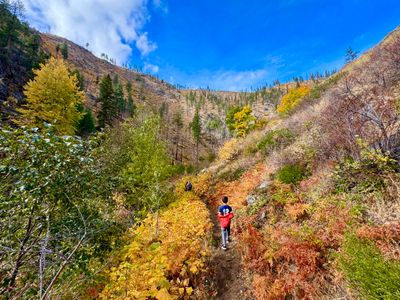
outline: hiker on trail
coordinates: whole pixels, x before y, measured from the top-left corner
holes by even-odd
[[[228,198],[229,197],[225,196],[222,199],[223,205],[220,206],[218,210],[218,218],[220,222],[221,227],[222,243],[222,249],[225,250],[227,249],[227,244],[229,243],[230,231],[230,224],[231,220],[234,216],[231,206],[228,205]]]
[[[192,189],[192,183],[189,181],[187,181],[185,185],[185,191],[191,191]]]

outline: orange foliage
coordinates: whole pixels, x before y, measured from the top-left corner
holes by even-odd
[[[258,186],[260,185],[264,178],[267,173],[267,167],[264,163],[260,163],[255,166],[251,169],[247,171],[242,175],[240,179],[230,182],[221,182],[217,183],[216,187],[216,191],[213,196],[213,200],[217,206],[223,196],[228,196],[230,204],[236,209],[238,209],[244,206],[246,197]]]
[[[312,204],[306,204],[300,195],[287,185],[273,183],[269,191],[271,199],[266,208],[268,218],[262,229],[258,231],[253,225],[253,220],[249,218],[238,220],[239,234],[242,255],[245,266],[254,274],[253,282],[254,294],[260,300],[293,298],[298,299],[315,299],[321,292],[322,287],[326,285],[331,277],[331,273],[333,261],[330,255],[331,251],[339,248],[348,225],[352,218],[350,214],[350,206],[339,199],[329,199]]]
[[[296,203],[294,204],[287,204],[285,207],[285,211],[286,213],[292,221],[296,221],[305,217],[307,213],[307,209],[311,206],[310,205],[301,203]]]
[[[400,248],[399,244],[400,238],[400,222],[395,224],[389,224],[378,226],[369,226],[365,225],[358,229],[357,235],[362,238],[366,238],[375,241],[376,245],[381,252],[386,257],[390,259],[400,259]]]

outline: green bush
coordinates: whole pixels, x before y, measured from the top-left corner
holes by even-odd
[[[368,146],[359,141],[358,142],[363,149],[361,151],[361,157],[358,161],[352,158],[345,158],[336,168],[334,175],[335,184],[337,192],[347,192],[351,191],[354,193],[362,193],[382,190],[385,186],[385,175],[396,172],[397,165],[396,161],[391,158],[386,154],[383,153],[379,150],[369,149]]]
[[[257,149],[264,151],[266,155],[267,154],[276,149],[287,145],[291,142],[292,142],[294,138],[294,134],[287,128],[282,128],[284,129],[281,129],[269,131],[267,133],[257,145]]]
[[[278,180],[283,183],[289,184],[293,184],[295,185],[306,177],[306,170],[303,166],[297,165],[287,165],[279,169],[275,175]]]
[[[343,245],[343,252],[339,258],[340,266],[344,273],[350,285],[358,291],[362,295],[364,299],[400,299],[400,262],[396,261],[385,260],[379,251],[371,241],[364,240],[352,235],[347,237]]]

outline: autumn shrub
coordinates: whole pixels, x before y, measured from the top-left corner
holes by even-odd
[[[303,98],[309,93],[310,89],[308,86],[303,85],[303,86],[298,87],[296,88],[290,89],[288,93],[282,97],[281,101],[277,108],[277,112],[281,114],[285,114],[289,112],[300,103]]]
[[[140,226],[132,230],[132,242],[123,249],[120,256],[120,265],[111,268],[107,273],[108,282],[101,294],[99,299],[188,299],[193,292],[196,283],[197,277],[204,267],[205,260],[209,253],[209,235],[211,228],[208,211],[204,203],[192,192],[181,193],[181,197],[158,215],[150,215],[142,222]]]
[[[264,137],[259,141],[257,145],[257,149],[262,151],[266,154],[267,154],[276,149],[287,145],[291,142],[292,142],[294,138],[294,135],[289,128],[283,128],[281,129],[268,131]]]
[[[246,170],[245,168],[240,167],[233,170],[228,169],[228,170],[224,171],[218,175],[221,180],[228,181],[233,181],[238,179],[243,175]]]
[[[380,252],[372,242],[366,239],[359,238],[354,235],[348,235],[344,243],[342,251],[339,259],[341,268],[343,271],[347,280],[352,287],[357,290],[364,299],[400,299],[400,261],[385,260]]]
[[[358,192],[376,191],[382,189],[385,185],[385,174],[393,173],[396,168],[396,161],[391,158],[377,149],[369,149],[369,147],[360,141],[359,142],[362,148],[361,152],[361,156],[359,160],[349,157],[344,159],[337,167],[334,173],[334,177],[337,190],[347,192],[351,190],[353,193]]]
[[[277,153],[273,153],[274,159],[279,165],[292,165],[299,164],[305,167],[307,172],[311,172],[315,168],[318,163],[318,157],[320,156],[319,149],[321,141],[321,136],[319,127],[314,126],[312,127],[295,138],[282,149]]]
[[[205,197],[209,197],[208,196],[210,185],[211,177],[211,173],[207,172],[203,172],[195,177],[192,181],[193,187],[193,191],[196,195],[198,197],[202,199]]]
[[[298,196],[294,193],[291,185],[278,181],[274,181],[269,190],[269,194],[271,198],[275,202],[282,204],[293,203],[299,202],[298,201]]]
[[[242,150],[241,147],[242,143],[242,139],[237,138],[233,138],[224,143],[224,144],[220,149],[218,153],[218,158],[221,160],[231,160],[239,156]]]
[[[307,203],[306,196],[289,184],[274,181],[268,188],[266,200],[261,199],[262,207],[258,214],[249,214],[250,208],[247,215],[249,219],[255,221],[248,221],[245,226],[240,227],[240,238],[246,246],[241,248],[245,266],[251,270],[254,275],[253,280],[254,295],[260,300],[275,299],[320,299],[325,292],[325,287],[331,287],[334,283],[330,281],[333,275],[332,271],[335,264],[335,258],[334,254],[339,248],[350,225],[355,223],[359,215],[352,213],[352,205],[342,197],[336,196],[327,197],[313,203]]]
[[[289,184],[297,185],[299,182],[307,177],[307,173],[304,167],[300,165],[286,165],[281,168],[277,171],[275,175],[276,179],[284,183]]]

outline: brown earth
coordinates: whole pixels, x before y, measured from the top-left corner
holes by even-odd
[[[221,198],[226,195],[229,199],[229,203],[233,208],[234,211],[244,207],[246,203],[245,199],[265,178],[267,174],[267,166],[263,163],[259,163],[243,174],[239,180],[228,182],[219,182],[215,187],[215,191],[209,205],[211,218],[214,225],[213,232],[214,246],[209,269],[210,270],[211,292],[212,299],[233,300],[251,300],[256,298],[252,294],[252,290],[251,279],[243,267],[240,252],[239,253],[240,242],[239,238],[235,235],[235,218],[233,219],[231,227],[232,241],[229,245],[227,251],[221,250],[221,233],[218,219],[217,218],[217,211]],[[240,216],[235,217],[240,219]]]

